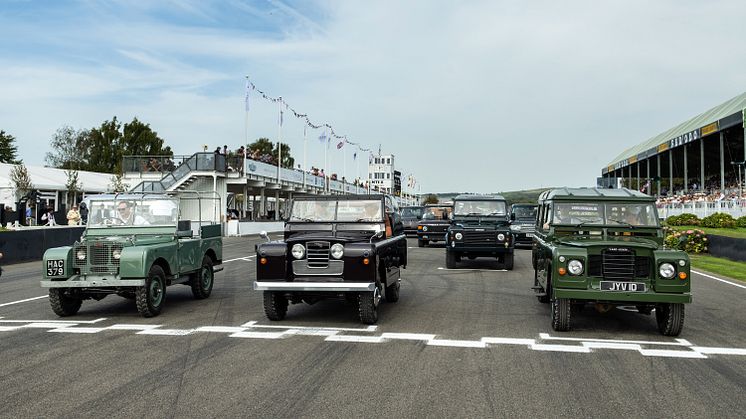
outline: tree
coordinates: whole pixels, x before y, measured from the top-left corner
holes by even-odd
[[[26,167],[23,163],[14,165],[10,172],[10,179],[13,186],[15,188],[16,200],[20,200],[20,198],[26,195],[34,189],[34,187]]]
[[[258,156],[259,161],[264,157],[271,156],[271,163],[276,165],[279,153],[278,143],[274,143],[266,138],[259,138],[248,146],[249,156],[253,154]],[[282,143],[282,167],[287,168],[293,168],[295,161],[291,154],[291,150],[289,145]]]
[[[438,204],[439,201],[437,196],[433,194],[429,194],[427,195],[426,195],[423,201],[423,205],[432,204]]]
[[[129,184],[123,182],[123,174],[117,174],[111,177],[111,183],[108,185],[112,192],[117,193],[121,192],[125,192],[129,190]]]
[[[20,162],[17,159],[17,147],[15,144],[15,137],[7,133],[3,130],[0,130],[0,163],[9,163],[16,164]]]
[[[85,168],[87,164],[86,160],[87,154],[86,144],[87,138],[90,134],[88,130],[77,130],[67,125],[63,125],[55,133],[50,143],[52,151],[46,153],[45,161],[49,166],[57,168],[79,170]]]
[[[68,194],[68,200],[67,204],[71,206],[77,204],[77,194],[82,190],[82,184],[79,180],[79,175],[78,171],[74,170],[66,170],[65,173],[67,178],[66,187]]]

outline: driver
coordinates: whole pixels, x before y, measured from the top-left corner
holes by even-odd
[[[632,225],[640,225],[640,219],[639,208],[630,208],[626,211],[624,221],[629,224]]]
[[[365,219],[376,220],[380,219],[380,203],[366,203],[364,207]]]
[[[135,204],[131,201],[122,201],[117,204],[118,219],[122,224],[129,225],[137,225],[135,226],[149,225],[148,221],[140,215],[134,215],[134,208]]]

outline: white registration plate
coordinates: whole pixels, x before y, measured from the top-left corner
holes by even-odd
[[[65,261],[56,259],[54,260],[47,260],[47,276],[49,277],[64,276],[64,267]]]
[[[645,292],[645,283],[629,282],[602,281],[600,283],[600,289],[603,291],[630,292]]]
[[[526,237],[529,238],[533,238],[534,236],[534,234],[532,233],[526,233]]]

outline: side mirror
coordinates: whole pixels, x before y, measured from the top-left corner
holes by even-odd
[[[515,221],[516,218],[515,213],[511,213],[510,215],[510,219],[511,221]]]
[[[260,237],[261,238],[267,240],[265,241],[270,241],[267,231],[261,231],[259,235]]]
[[[377,231],[371,238],[371,242],[374,240],[376,240],[384,237],[385,235],[385,231]]]

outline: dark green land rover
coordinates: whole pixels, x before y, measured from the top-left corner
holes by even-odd
[[[663,248],[663,235],[653,197],[628,189],[562,188],[544,192],[540,197],[532,255],[535,271],[534,288],[541,303],[551,303],[551,323],[554,330],[565,331],[570,330],[572,305],[581,306],[588,302],[595,303],[600,312],[616,306],[633,306],[642,314],[649,314],[655,309],[658,329],[662,335],[679,336],[684,324],[684,304],[691,302],[690,262],[685,252]]]
[[[464,256],[472,260],[478,257],[495,257],[503,264],[505,269],[513,270],[514,246],[513,237],[510,230],[507,204],[504,198],[498,195],[460,195],[455,198],[452,219],[447,233],[446,254],[446,265],[448,269],[455,268]]]

